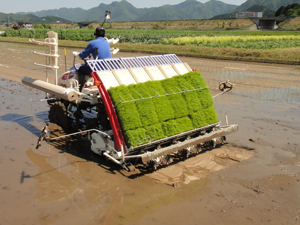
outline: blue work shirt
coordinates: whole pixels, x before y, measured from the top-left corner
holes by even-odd
[[[98,59],[112,58],[111,57],[110,46],[108,42],[102,37],[98,37],[98,38],[92,41],[87,45],[86,49],[82,51],[79,55],[82,59],[86,58],[87,57],[92,53],[94,59],[96,59],[96,48],[98,48]]]

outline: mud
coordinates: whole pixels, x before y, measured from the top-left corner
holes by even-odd
[[[243,160],[248,159],[254,155],[254,153],[248,150],[241,147],[234,146],[230,145],[225,145],[220,148],[214,149],[203,153],[196,156],[183,161],[180,161],[173,165],[160,169],[157,171],[148,175],[150,177],[162,183],[170,185],[177,187],[183,184],[188,184],[193,181],[201,179],[205,177],[214,172],[225,169],[242,161]]]
[[[295,66],[212,60],[181,57],[181,60],[187,62],[192,68],[200,70],[210,86],[213,95],[218,93],[216,89],[220,81],[229,80],[235,84],[234,91],[215,99],[215,106],[219,116],[224,124],[226,113],[230,123],[239,124],[239,132],[227,136],[228,144],[214,150],[205,152],[189,159],[151,173],[146,172],[141,175],[132,175],[91,152],[87,142],[74,140],[70,142],[63,141],[49,144],[44,143],[39,150],[35,149],[36,141],[41,129],[48,120],[48,110],[47,103],[43,101],[44,93],[20,84],[21,77],[28,76],[45,80],[45,70],[29,63],[41,62],[41,58],[30,53],[31,50],[43,51],[43,47],[6,43],[0,43],[0,94],[1,98],[0,113],[1,144],[0,159],[0,199],[1,205],[0,224],[154,224],[300,224],[300,198],[299,194],[300,182],[300,121],[299,117],[300,103],[300,68]],[[76,49],[67,49],[67,68],[73,64],[71,52]],[[65,62],[61,56],[59,73],[64,72]],[[118,53],[118,57],[136,56],[138,54]],[[48,70],[50,82],[54,82],[54,72]],[[52,126],[57,135],[64,134],[60,128]],[[59,48],[59,54],[63,57],[63,48]]]

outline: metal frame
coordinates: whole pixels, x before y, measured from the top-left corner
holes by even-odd
[[[167,59],[169,58],[162,56],[164,55],[153,55],[155,56],[150,56],[151,59],[158,65],[169,65],[172,63]]]
[[[163,55],[170,63],[175,64],[182,64],[182,61],[176,56],[178,55],[172,54],[166,54],[164,55]]]
[[[104,60],[87,60],[87,64],[91,69],[93,72],[98,71],[110,71],[110,67],[108,66]]]
[[[157,66],[157,63],[156,65],[155,61],[152,60],[151,57],[147,56],[143,56],[139,57],[136,57],[137,61],[144,67],[150,67]]]
[[[121,59],[117,58],[110,58],[108,59],[104,59],[104,60],[108,66],[111,70],[115,70],[128,69],[122,62]]]
[[[163,55],[145,56],[135,57],[113,58],[101,60],[87,60],[87,63],[92,70],[93,72],[104,71],[112,70],[133,69],[147,67],[151,67],[155,66],[164,65],[178,64],[182,63],[180,59],[174,54],[167,54]]]
[[[125,155],[127,153],[127,149],[125,141],[122,132],[118,119],[117,115],[114,109],[112,101],[109,94],[106,89],[97,72],[92,72],[92,74],[91,74],[95,81],[98,81],[99,85],[97,86],[101,95],[103,103],[105,107],[111,126],[113,132],[114,140],[117,149],[120,150],[122,145],[124,150]]]
[[[136,59],[138,58],[132,57],[128,57],[126,58],[120,58],[122,62],[126,67],[127,65],[127,68],[135,69],[137,68],[141,68],[144,66]]]

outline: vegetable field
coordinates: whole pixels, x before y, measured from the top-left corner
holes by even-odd
[[[201,31],[169,30],[129,30],[107,29],[105,34],[109,38],[119,38],[121,43],[157,44],[188,46],[190,45],[202,47],[216,47],[223,48],[228,47],[235,48],[258,49],[268,49],[283,48],[300,47],[300,31],[259,31],[255,32],[251,31],[242,31],[238,30],[230,31],[226,30],[218,31]],[[59,40],[90,41],[94,39],[94,29],[50,29],[58,33]],[[43,39],[47,37],[47,32],[50,30],[44,29],[36,29],[30,30],[22,29],[20,30],[8,30],[1,36],[12,37],[19,37],[28,38]]]
[[[296,47],[300,46],[300,36],[290,35],[283,35],[277,36],[274,35],[270,36],[217,36],[211,37],[207,36],[191,37],[169,38],[170,39],[164,38],[162,41],[163,44],[184,45],[193,45],[203,47],[230,47],[235,48],[258,49],[266,49],[283,48]]]

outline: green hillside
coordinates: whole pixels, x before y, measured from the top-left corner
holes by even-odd
[[[31,14],[22,15],[20,14],[10,14],[0,13],[0,20],[1,22],[7,24],[9,21],[9,24],[17,24],[18,22],[27,21],[33,23],[55,23],[58,21],[60,21],[62,23],[66,23],[71,22],[67,20],[59,17],[53,16],[38,17],[38,16]]]
[[[157,9],[150,11],[147,15],[147,20],[152,20],[156,17],[156,20],[164,20],[168,18],[175,20],[196,19],[208,19],[218,14],[230,11],[236,7],[237,6],[226,4],[220,1],[215,0],[211,0],[203,4],[195,0],[189,0],[176,5],[168,5],[160,7]],[[162,12],[161,14],[157,16],[157,11],[162,11],[159,9],[164,9],[165,13]],[[139,19],[142,20],[142,18]]]
[[[18,13],[20,15],[27,16],[32,15],[39,17],[51,16],[65,19],[74,22],[90,21],[91,22],[103,22],[105,11],[108,10],[112,12],[111,22],[134,21],[147,21],[170,20],[181,20],[206,19],[235,18],[235,13],[241,11],[262,11],[264,17],[268,17],[273,16],[276,11],[282,6],[285,7],[293,3],[300,3],[300,0],[248,0],[239,6],[229,4],[216,0],[210,0],[204,3],[194,0],[187,0],[175,5],[164,5],[159,7],[145,8],[137,8],[127,1],[125,0],[115,1],[109,4],[102,3],[97,6],[87,10],[80,8],[65,8],[45,10],[36,12]]]
[[[287,7],[282,6],[276,11],[275,16],[299,16],[300,14],[300,4],[294,3],[293,4],[286,6]]]
[[[112,17],[110,21],[114,22],[125,21],[143,21],[166,20],[174,20],[197,19],[207,19],[221,13],[222,14],[233,10],[238,6],[228,4],[215,0],[211,0],[203,4],[201,2],[194,0],[188,0],[176,5],[164,5],[160,7],[144,8],[137,8],[125,0],[118,1],[120,2],[115,1],[110,4],[106,4],[102,3],[98,6],[88,10],[84,10],[80,8],[63,8],[55,10],[46,10],[35,12],[28,12],[39,17],[50,15],[64,18],[68,20],[77,22],[86,21],[103,22],[105,11],[108,10],[112,12]],[[19,14],[25,14],[24,12]]]
[[[300,3],[300,0],[247,0],[246,2],[242,4],[234,10],[236,12],[241,11],[245,11],[249,8],[254,5],[260,5],[265,6],[270,9],[275,11],[279,9],[282,6],[286,6],[293,3]]]
[[[27,21],[32,22],[39,21],[40,18],[34,15],[30,14],[25,15],[13,14],[12,13],[10,14],[0,13],[0,20],[1,20],[6,23],[9,22],[13,24],[17,23],[21,21]]]
[[[85,21],[102,22],[104,19],[105,11],[110,10],[113,16],[110,20],[115,22],[122,21],[131,21],[135,20],[140,16],[146,13],[150,10],[152,10],[152,8],[139,9],[134,7],[133,5],[124,0],[118,2],[115,1],[110,4],[106,4],[102,3],[99,5],[88,10],[86,10],[79,8],[65,8],[46,10],[35,12],[29,12],[40,17],[48,15],[53,15],[64,18],[71,21],[77,21],[75,22]],[[21,14],[25,14],[23,11]]]

